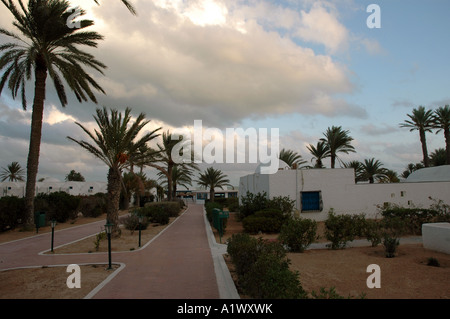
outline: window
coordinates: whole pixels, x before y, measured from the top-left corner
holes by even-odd
[[[406,192],[405,191],[401,191],[400,193],[401,197],[404,197]]]
[[[322,211],[323,207],[322,200],[321,192],[319,191],[315,191],[311,192],[301,192],[301,208],[302,212],[307,211]]]
[[[207,193],[197,193],[197,199],[199,200],[203,200],[207,199]]]

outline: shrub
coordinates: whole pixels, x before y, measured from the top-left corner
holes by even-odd
[[[234,234],[228,241],[228,246],[227,251],[235,267],[238,278],[238,283],[244,292],[254,298],[301,298],[306,296],[301,286],[298,277],[298,273],[294,273],[289,270],[289,261],[286,256],[286,252],[281,244],[276,242],[269,242],[260,238],[256,239],[245,233],[240,234]]]
[[[365,221],[366,222],[364,230],[364,234],[368,241],[370,241],[372,245],[373,248],[382,242],[383,232],[383,226],[382,222],[376,220],[370,219]]]
[[[348,241],[353,241],[355,236],[354,225],[351,215],[335,215],[331,210],[325,223],[326,228],[325,233],[327,240],[331,241],[331,244],[327,245],[332,249],[336,249],[345,248]]]
[[[70,219],[74,219],[76,218],[80,201],[80,197],[71,195],[67,193],[62,191],[52,193],[48,194],[38,194],[35,199],[35,211],[45,211],[47,220],[55,219],[58,222],[63,223]]]
[[[295,206],[295,200],[291,200],[289,196],[277,196],[279,197],[274,197],[267,202],[267,207],[270,208],[279,210],[284,214],[288,216],[290,216]]]
[[[282,225],[286,222],[288,218],[279,210],[273,209],[264,209],[244,218],[242,222],[243,227],[245,232],[252,233],[264,232],[265,233],[276,233],[280,232]]]
[[[153,223],[157,223],[163,225],[168,224],[169,222],[169,213],[166,211],[161,207],[156,207],[154,211],[152,212],[151,216],[151,220]]]
[[[0,231],[3,231],[16,228],[21,222],[25,222],[24,220],[25,202],[24,198],[20,198],[13,196],[8,196],[0,198]]]
[[[139,229],[139,216],[136,214],[132,214],[128,216],[127,216],[123,219],[123,223],[126,229],[131,231],[132,232]],[[150,222],[148,218],[147,217],[143,217],[141,225],[141,230],[146,230]]]
[[[265,192],[256,194],[256,195],[247,191],[247,192],[245,196],[241,196],[241,204],[239,207],[239,215],[241,219],[245,219],[244,218],[253,214],[258,211],[262,210],[268,207],[268,200],[267,195]]]
[[[80,197],[80,204],[79,209],[85,217],[94,217],[94,218],[99,216],[106,212],[106,199],[107,201],[105,194],[101,193],[96,194],[88,196],[84,196]]]
[[[303,252],[316,238],[317,228],[317,224],[315,221],[308,219],[302,219],[297,218],[288,220],[284,225],[282,225],[279,237],[278,237],[280,241],[288,247],[290,251],[295,252]]]
[[[421,235],[422,223],[428,223],[433,222],[439,219],[441,215],[440,212],[434,209],[410,208],[394,207],[382,211],[382,216],[387,219],[393,218],[397,218],[401,220],[405,223],[405,230],[408,234],[412,234]]]
[[[439,262],[436,258],[432,257],[429,257],[427,261],[427,265],[429,266],[440,267],[440,263]]]
[[[181,209],[180,206],[180,202],[176,201],[172,201],[170,202],[150,202],[145,204],[143,208],[154,207],[160,207],[168,213],[169,217],[178,217]]]
[[[213,220],[213,209],[216,208],[221,210],[223,209],[223,205],[218,202],[213,202],[209,201],[205,203],[205,209],[207,217],[207,218],[211,223]]]
[[[286,258],[282,259],[275,255],[267,252],[262,252],[250,269],[243,277],[244,283],[245,281],[244,292],[253,298],[264,299],[293,299],[306,298],[306,293],[302,287],[298,277],[298,272],[292,272],[289,268],[289,262]]]
[[[384,237],[383,244],[385,248],[385,254],[387,258],[390,258],[395,257],[396,250],[399,244],[399,242],[398,238],[391,237],[388,235],[387,235]]]

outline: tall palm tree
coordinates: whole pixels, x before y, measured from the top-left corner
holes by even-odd
[[[137,15],[137,13],[134,7],[129,1],[125,0],[121,0],[121,1],[133,15]],[[95,3],[99,4],[97,0],[94,0]]]
[[[186,169],[191,169],[198,170],[198,165],[194,161],[194,155],[195,154],[191,153],[191,161],[184,163],[178,163],[173,157],[173,151],[177,149],[183,149],[177,144],[181,143],[186,146],[188,146],[184,143],[190,143],[190,141],[183,141],[183,136],[181,136],[177,139],[173,137],[168,129],[167,132],[163,132],[162,139],[161,143],[157,144],[158,155],[156,158],[157,163],[154,161],[147,162],[146,166],[147,165],[158,169],[161,173],[165,175],[167,179],[168,199],[170,202],[173,198],[173,171],[175,166],[181,166]]]
[[[324,166],[322,160],[330,156],[330,151],[327,145],[324,141],[318,141],[316,146],[310,144],[307,147],[313,157],[311,161],[315,160],[316,164],[315,162],[314,168],[324,168]]]
[[[24,170],[23,170],[18,162],[12,162],[11,164],[7,165],[7,167],[6,168],[2,168],[2,172],[0,174],[1,181],[3,182],[6,180],[13,181],[11,182],[18,181],[23,181],[24,179]]]
[[[97,42],[104,37],[96,32],[81,31],[94,24],[91,20],[80,20],[80,28],[70,28],[66,25],[70,15],[69,2],[62,0],[29,0],[27,7],[19,0],[20,10],[16,7],[12,0],[0,0],[15,18],[13,24],[20,32],[20,36],[1,28],[0,33],[10,38],[13,42],[0,45],[0,52],[4,52],[0,58],[0,70],[4,70],[0,82],[0,95],[7,82],[13,98],[21,97],[23,109],[27,109],[26,92],[26,82],[31,80],[34,74],[34,98],[32,111],[31,128],[27,166],[25,217],[30,224],[33,216],[36,178],[38,170],[47,75],[52,79],[59,99],[63,107],[68,103],[62,77],[80,102],[90,100],[97,103],[96,98],[92,91],[91,87],[101,92],[105,93],[97,83],[82,67],[86,66],[92,68],[102,74],[106,66],[95,59],[93,55],[81,50],[78,46],[97,47]],[[85,13],[80,9],[80,16]]]
[[[280,152],[279,157],[279,159],[283,161],[287,164],[288,164],[290,168],[297,168],[306,163],[308,163],[304,160],[303,160],[302,156],[296,152],[292,150],[283,148]]]
[[[420,141],[422,145],[423,161],[425,167],[429,167],[429,161],[427,148],[426,137],[426,132],[430,132],[433,127],[433,110],[427,110],[422,105],[417,108],[413,108],[412,114],[406,114],[411,120],[405,120],[402,124],[401,122],[399,127],[408,128],[412,131],[417,130],[419,131]]]
[[[186,166],[180,165],[175,165],[172,170],[172,189],[167,191],[169,191],[172,193],[172,198],[176,197],[177,187],[182,186],[186,188],[190,188],[188,187],[193,185],[192,184],[193,170]],[[161,185],[167,185],[168,181],[166,176],[162,171],[158,172],[159,180],[161,180]]]
[[[349,134],[349,130],[343,130],[341,126],[335,127],[337,126],[332,126],[331,128],[329,127],[324,134],[325,138],[321,138],[320,141],[324,142],[328,148],[331,160],[331,168],[335,168],[335,163],[337,157],[338,159],[337,153],[343,153],[347,154],[350,152],[355,152],[354,147],[350,144],[353,139]]]
[[[224,175],[222,171],[218,169],[214,169],[213,167],[208,167],[202,174],[201,172],[197,181],[196,181],[201,187],[210,188],[210,200],[214,203],[215,192],[215,188],[223,189],[224,186],[232,186],[229,180],[226,175]]]
[[[99,130],[95,129],[93,133],[89,132],[84,126],[77,122],[76,123],[90,138],[93,143],[83,141],[79,141],[71,137],[67,137],[76,143],[93,155],[103,161],[109,168],[107,178],[108,187],[107,220],[113,224],[113,234],[120,237],[120,231],[118,223],[118,214],[120,197],[122,182],[121,178],[122,174],[122,169],[128,165],[128,159],[132,157],[136,158],[136,154],[140,147],[158,136],[156,133],[160,128],[144,134],[140,138],[136,138],[149,121],[145,119],[145,114],[140,113],[133,123],[131,123],[131,109],[127,107],[123,115],[113,108],[109,113],[105,106],[103,109],[97,109],[94,118],[98,126]]]
[[[385,168],[383,168],[383,164],[378,160],[374,159],[376,158],[372,158],[370,159],[365,159],[361,164],[361,177],[365,180],[369,180],[369,183],[374,183],[375,178],[380,179],[378,178],[383,178],[385,173]]]
[[[445,164],[450,165],[450,105],[445,105],[444,107],[440,107],[434,111],[433,120],[433,128],[437,129],[436,134],[442,130],[444,134],[446,149],[445,147],[446,156],[446,160]]]

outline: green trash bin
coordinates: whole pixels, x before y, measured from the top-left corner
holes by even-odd
[[[214,228],[218,231],[219,235],[220,242],[221,242],[221,238],[223,234],[224,231],[223,226],[223,219],[227,219],[229,216],[229,212],[220,210],[221,209],[214,208],[213,211],[213,224]]]
[[[35,212],[34,218],[35,224],[37,229],[45,226],[46,218],[46,213],[41,211],[37,211],[39,212]]]

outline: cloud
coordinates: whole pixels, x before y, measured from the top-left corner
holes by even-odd
[[[394,133],[399,132],[399,128],[391,125],[384,124],[376,126],[377,125],[369,124],[365,124],[367,125],[360,126],[359,130],[363,133],[372,136],[377,136]]]
[[[365,115],[361,107],[348,104],[334,96],[338,94],[351,94],[354,88],[345,66],[336,61],[330,56],[316,54],[311,48],[299,46],[293,39],[269,28],[283,27],[292,30],[305,29],[304,36],[313,41],[313,31],[318,28],[317,39],[323,39],[333,50],[341,46],[334,39],[331,43],[324,34],[331,32],[330,38],[344,40],[343,36],[336,36],[335,32],[343,32],[342,27],[335,29],[337,21],[332,19],[331,11],[323,6],[315,6],[308,12],[301,13],[265,2],[251,2],[245,6],[238,2],[204,1],[174,1],[138,2],[139,18],[131,17],[119,19],[124,13],[120,3],[95,8],[95,14],[99,23],[98,30],[107,37],[94,54],[109,67],[105,76],[97,78],[107,92],[107,97],[99,96],[101,104],[121,107],[130,106],[138,112],[145,111],[149,116],[173,125],[182,125],[200,118],[215,126],[228,125],[238,122],[243,118],[297,113],[333,116],[337,114],[360,117]],[[79,118],[81,110],[70,105],[66,111]],[[208,12],[212,12],[211,20],[202,20]],[[322,27],[312,20],[324,18]],[[268,27],[263,17],[268,17],[272,24]],[[273,14],[261,16],[271,8]]]

